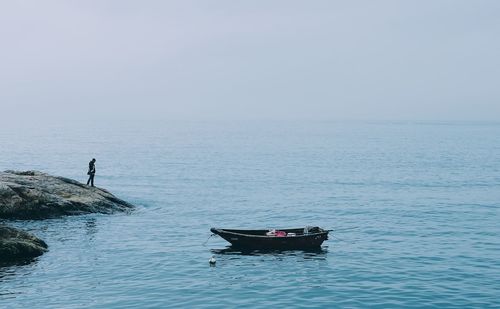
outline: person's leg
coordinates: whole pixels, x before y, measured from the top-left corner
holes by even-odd
[[[87,184],[88,186],[91,180],[92,176],[92,175],[90,175],[87,182]]]
[[[91,174],[91,186],[94,187],[94,178],[95,174]]]

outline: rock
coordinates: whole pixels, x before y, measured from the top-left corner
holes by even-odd
[[[17,172],[19,171],[6,171],[0,173],[0,218],[7,219],[38,219],[53,218],[68,215],[72,215],[94,213],[103,213],[107,214],[124,211],[131,210],[134,206],[116,197],[109,192],[103,189],[95,187],[91,187],[71,179],[52,176],[41,172],[35,171]]]
[[[29,260],[42,254],[47,251],[47,244],[43,241],[32,235],[23,231],[0,225],[0,263],[4,263]]]

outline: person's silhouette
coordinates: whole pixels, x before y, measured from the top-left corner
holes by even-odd
[[[89,175],[89,178],[87,182],[87,185],[91,184],[92,187],[94,187],[94,178],[96,170],[95,165],[96,160],[94,157],[89,163],[89,169],[87,174]]]

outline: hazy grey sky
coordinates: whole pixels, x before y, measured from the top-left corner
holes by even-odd
[[[400,119],[431,120],[500,120],[500,1],[469,0],[387,1],[249,1],[122,1],[41,1],[2,1],[0,5],[0,103],[2,119],[57,118],[73,119],[89,117],[191,119],[269,119]]]

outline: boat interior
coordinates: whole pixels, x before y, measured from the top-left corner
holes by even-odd
[[[304,228],[281,229],[274,229],[256,230],[252,230],[230,229],[219,229],[222,231],[235,233],[242,234],[260,236],[266,236],[268,232],[273,231],[271,230],[287,232],[285,233],[287,234],[293,233],[298,236],[308,234],[312,234],[324,232],[326,231],[318,227],[306,227]]]

